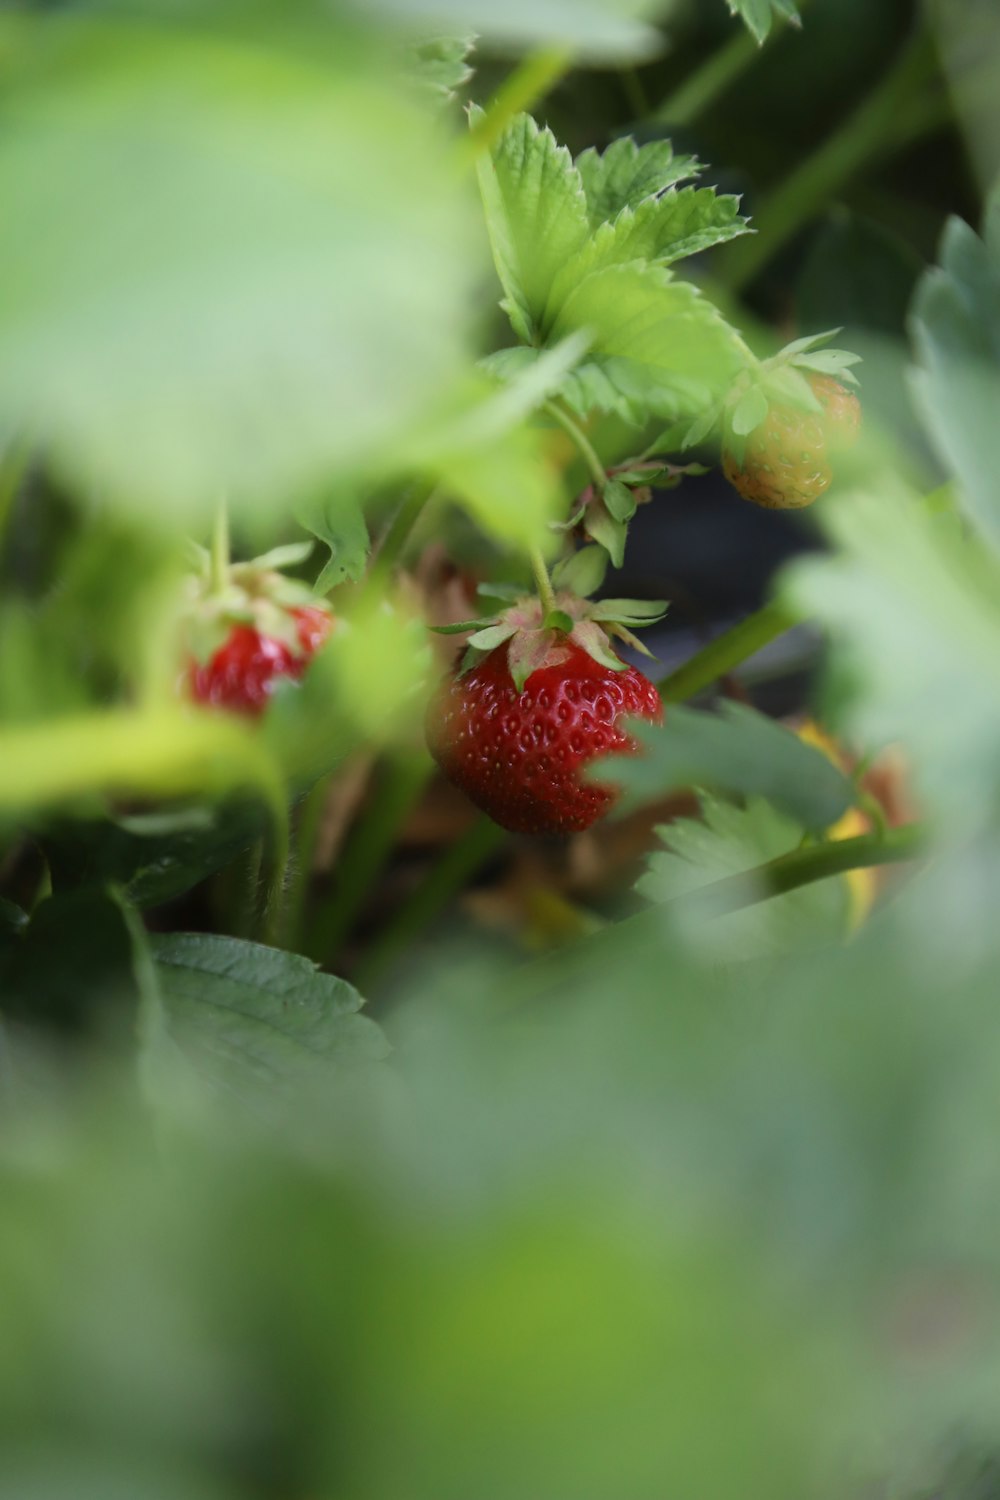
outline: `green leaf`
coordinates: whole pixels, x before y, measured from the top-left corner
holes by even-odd
[[[509,639],[514,634],[516,627],[512,624],[506,622],[488,626],[478,631],[469,638],[468,645],[480,651],[489,652]]]
[[[0,939],[17,933],[28,923],[28,916],[20,907],[8,900],[0,898]]]
[[[553,570],[552,577],[553,585],[557,590],[564,589],[583,598],[589,597],[603,584],[608,564],[608,554],[602,546],[584,546],[559,562]]]
[[[512,121],[490,153],[482,153],[476,166],[495,266],[506,294],[504,305],[516,333],[526,344],[537,341],[551,287],[558,272],[585,242],[588,233],[587,212],[582,182],[565,147],[559,147],[549,129],[541,129],[530,116],[522,113]],[[474,110],[470,117],[473,123],[482,117],[482,111]]]
[[[434,625],[430,627],[435,634],[449,635],[460,634],[475,630],[481,630],[495,622],[495,617],[487,617],[478,619],[463,621],[445,625]]]
[[[57,889],[89,883],[114,883],[139,907],[155,906],[176,898],[225,865],[267,833],[267,815],[262,806],[244,799],[230,799],[213,806],[205,803],[167,804],[141,823],[137,818],[75,819],[47,825],[40,838]]]
[[[449,408],[407,439],[401,453],[408,467],[442,483],[466,507],[481,526],[502,542],[550,549],[549,524],[566,511],[561,475],[552,462],[545,433],[526,420],[549,394],[559,388],[589,342],[589,335],[579,331],[550,349],[529,351],[533,357],[508,366],[508,377],[499,389],[479,373],[468,379],[460,391],[453,394]]]
[[[673,280],[667,269],[638,262],[603,269],[589,276],[565,298],[553,325],[553,335],[563,338],[578,327],[591,330],[593,355],[565,384],[566,393],[579,394],[580,384],[595,363],[600,369],[585,394],[598,395],[602,380],[611,394],[608,400],[620,402],[632,417],[655,416],[669,420],[699,415],[726,393],[749,359],[742,342],[710,303],[688,283]]]
[[[930,511],[911,493],[883,479],[876,490],[844,494],[817,518],[833,545],[832,556],[797,561],[784,574],[783,591],[796,609],[802,606],[830,633],[833,681],[841,687],[838,721],[854,743],[865,750],[896,743],[904,746],[916,804],[945,816],[954,832],[981,820],[984,808],[993,807],[1000,785],[996,747],[1000,739],[1000,566],[978,538],[949,514]]]
[[[408,59],[412,73],[418,84],[427,89],[440,100],[452,101],[458,92],[474,75],[468,60],[474,46],[473,36],[444,36],[413,44]]]
[[[385,1058],[388,1048],[379,1026],[358,1014],[363,1002],[357,992],[344,980],[322,973],[307,958],[246,941],[200,933],[182,933],[150,938],[167,1033],[199,1075],[227,1091],[266,1105],[272,1095],[286,1099],[305,1084],[318,1086],[344,1072]]]
[[[758,386],[749,388],[739,400],[729,416],[729,423],[734,433],[741,436],[747,436],[753,431],[766,419],[769,407],[766,395]]]
[[[739,198],[717,195],[713,188],[688,188],[642,202],[636,209],[627,208],[612,222],[600,226],[590,240],[567,262],[553,285],[546,317],[548,322],[581,278],[603,267],[642,260],[663,266],[749,232],[747,221],[738,215]]]
[[[673,705],[663,726],[641,726],[638,732],[645,754],[627,762],[616,762],[614,771],[600,771],[627,789],[629,807],[692,786],[739,796],[763,796],[802,827],[820,833],[836,823],[854,802],[854,789],[848,777],[825,755],[771,719],[741,704],[726,702],[718,712],[704,712]]]
[[[466,332],[460,308],[478,273],[469,205],[433,118],[405,92],[379,51],[330,14],[322,48],[270,46],[265,31],[99,16],[81,6],[26,23],[37,44],[20,48],[8,95],[18,125],[0,138],[0,184],[6,227],[0,250],[0,424],[29,425],[40,447],[77,488],[93,487],[112,503],[164,526],[190,527],[227,492],[234,508],[282,514],[290,496],[323,483],[336,468],[382,462],[399,429],[421,418],[430,394],[456,378],[465,358]]]
[[[664,601],[650,601],[627,599],[602,599],[592,606],[589,612],[589,617],[599,621],[605,620],[637,625],[653,623],[663,618],[667,612],[668,606]]]
[[[563,610],[557,608],[548,611],[543,622],[543,627],[568,634],[574,628],[574,621],[570,615]]]
[[[624,137],[612,143],[602,154],[590,147],[577,158],[576,166],[584,187],[590,224],[593,229],[615,218],[624,209],[637,207],[648,199],[656,197],[680,180],[697,175],[699,164],[694,156],[675,156],[671,142],[665,140],[650,142],[640,147],[632,137]]]
[[[602,506],[595,506],[588,507],[584,517],[584,528],[589,537],[605,550],[613,567],[619,568],[623,565],[625,548],[627,537],[627,524],[613,518]]]
[[[299,507],[298,516],[302,524],[330,549],[330,556],[318,576],[315,587],[316,594],[325,594],[344,581],[358,581],[364,574],[370,549],[370,539],[362,508],[353,495],[332,492],[325,497]]]
[[[602,489],[602,497],[607,510],[614,520],[621,522],[627,522],[635,512],[638,504],[631,489],[619,479],[609,479]]]
[[[364,0],[364,15],[384,16],[412,31],[415,27],[426,33],[430,27],[473,33],[502,52],[543,47],[567,47],[582,60],[601,65],[642,61],[662,51],[662,35],[643,18],[663,8],[644,0],[506,0],[499,6],[492,0],[369,0]]]
[[[606,633],[596,621],[586,619],[577,623],[574,630],[574,640],[585,649],[594,660],[614,671],[625,670],[625,665],[611,647]]]
[[[802,23],[796,0],[727,0],[730,12],[734,16],[740,17],[759,45],[762,45],[769,35],[776,17],[785,20],[796,27]]]
[[[922,410],[935,445],[959,481],[962,500],[969,516],[995,547],[1000,548],[1000,493],[996,482],[1000,467],[1000,424],[996,421],[1000,403],[1000,249],[992,251],[960,220],[950,219],[941,244],[941,266],[927,272],[919,284],[914,301],[913,331],[920,367],[913,377]]]
[[[702,819],[680,819],[656,830],[667,849],[650,855],[647,871],[636,884],[637,892],[656,904],[669,902],[720,879],[752,869],[799,846],[802,827],[763,798],[752,798],[744,808],[707,796],[700,797]],[[850,912],[850,888],[845,876],[837,876],[759,903],[744,910],[710,918],[699,934],[710,945],[714,961],[744,960],[810,948],[842,939],[848,928]]]
[[[15,943],[0,948],[0,991],[5,1015],[29,1027],[81,1035],[109,1035],[128,1046],[134,1027],[139,996],[134,972],[132,942],[121,907],[102,887],[92,886],[74,892],[52,895],[39,905]]]
[[[535,670],[541,666],[554,642],[554,632],[548,628],[537,630],[519,630],[512,636],[509,650],[508,663],[510,673],[518,692],[522,691],[527,680]]]

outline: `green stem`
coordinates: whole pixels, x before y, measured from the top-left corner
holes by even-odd
[[[382,587],[401,558],[413,531],[425,508],[435,495],[436,485],[425,483],[415,483],[398,506],[384,533],[373,559],[365,585],[365,591],[369,593]]]
[[[230,539],[227,501],[221,500],[216,511],[213,527],[210,555],[210,579],[212,592],[216,595],[222,594],[228,586],[230,555]]]
[[[538,593],[546,615],[557,607],[553,588],[544,559],[538,548],[531,548],[529,555]]]
[[[300,952],[304,941],[305,909],[316,847],[330,788],[331,776],[323,776],[310,789],[299,806],[294,845],[294,857],[291,862],[284,909],[283,946],[294,952]]]
[[[925,33],[919,27],[880,82],[834,133],[762,203],[754,215],[756,234],[722,248],[715,263],[718,282],[729,292],[740,292],[791,237],[796,233],[865,166],[913,138],[912,130],[900,131],[900,122],[912,102],[922,96],[933,70],[933,53]]]
[[[486,817],[479,817],[465,834],[449,847],[407,901],[400,907],[358,969],[356,980],[363,993],[377,981],[399,953],[409,947],[509,837],[507,833]]]
[[[760,53],[754,37],[742,27],[723,46],[714,52],[686,78],[684,82],[652,111],[650,119],[673,125],[688,125],[706,110],[753,62]]]
[[[554,401],[549,400],[543,403],[542,410],[564,430],[572,440],[588,470],[595,485],[601,490],[607,482],[607,473],[597,453],[582,428],[564,408]]]
[[[796,621],[780,604],[773,602],[766,605],[717,637],[680,667],[656,684],[664,702],[682,702],[695,696],[789,629]]]
[[[922,853],[927,845],[927,832],[920,824],[907,824],[881,832],[800,847],[748,871],[725,877],[684,895],[667,904],[668,909],[702,909],[714,916],[726,914],[790,892],[806,885],[855,870],[908,861]]]
[[[522,111],[529,111],[569,72],[573,59],[573,51],[567,48],[542,49],[526,57],[497,90],[483,117],[470,132],[466,148],[472,158],[491,147],[500,136],[512,118]]]
[[[400,826],[422,793],[434,766],[425,750],[400,751],[386,763],[382,776],[361,817],[349,836],[338,863],[329,899],[310,924],[304,949],[307,955],[329,967],[334,963],[386,862],[398,837]]]
[[[919,856],[927,848],[927,832],[918,825],[904,825],[887,833],[801,846],[761,866],[711,883],[613,924],[567,948],[541,956],[505,979],[503,1004],[512,1009],[557,991],[567,996],[577,992],[580,983],[596,971],[613,972],[620,960],[646,949],[654,961],[669,929],[664,913],[718,917],[830,877],[860,869],[907,861]]]

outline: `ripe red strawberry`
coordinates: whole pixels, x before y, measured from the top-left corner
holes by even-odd
[[[723,469],[727,479],[743,497],[765,508],[802,508],[814,502],[829,486],[832,479],[830,452],[850,445],[858,436],[862,411],[857,396],[833,377],[812,371],[803,372],[823,411],[811,412],[773,401],[763,421],[747,435],[740,447],[728,446],[723,450]]]
[[[192,697],[201,703],[255,716],[263,711],[276,684],[282,678],[299,680],[312,657],[333,629],[332,615],[317,605],[292,608],[287,613],[294,632],[296,650],[288,640],[269,635],[250,625],[235,622],[222,644],[204,664],[192,659],[189,668],[189,684]]]
[[[512,643],[505,640],[469,671],[447,678],[428,712],[427,727],[430,750],[447,776],[502,827],[524,833],[569,833],[584,830],[609,809],[615,798],[614,790],[579,780],[579,770],[589,762],[611,752],[635,753],[636,745],[618,726],[630,714],[654,722],[662,721],[662,704],[654,685],[633,667],[616,669],[597,660],[566,634],[551,632],[555,639],[518,691],[508,662]]]

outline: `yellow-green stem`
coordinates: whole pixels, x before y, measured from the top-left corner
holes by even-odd
[[[576,421],[557,401],[546,401],[543,406],[543,411],[564,430],[571,439],[586,466],[594,484],[600,489],[607,481],[607,474],[599,456],[580,425]]]
[[[494,144],[514,116],[523,111],[531,110],[569,71],[573,60],[572,50],[567,48],[543,49],[527,57],[508,77],[496,92],[483,117],[470,133],[464,147],[472,159]]]
[[[214,518],[210,557],[210,578],[212,593],[219,595],[227,588],[230,557],[230,539],[227,501],[223,500],[219,504]]]
[[[796,621],[782,605],[772,602],[742,620],[730,629],[717,637],[680,667],[657,684],[661,697],[667,702],[681,702],[695,696],[789,629]]]
[[[556,608],[556,602],[555,595],[545,562],[540,552],[536,547],[530,550],[530,560],[540,600],[546,614]]]

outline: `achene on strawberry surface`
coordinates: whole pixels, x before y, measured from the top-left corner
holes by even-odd
[[[591,761],[610,753],[636,753],[636,744],[618,725],[630,715],[660,723],[663,705],[653,684],[633,667],[612,668],[598,661],[566,635],[560,635],[519,692],[510,671],[507,641],[492,651],[471,670],[448,679],[429,708],[427,725],[430,750],[450,780],[501,826],[515,832],[564,834],[583,831],[609,810],[616,796],[612,789],[580,780],[579,771]]]

